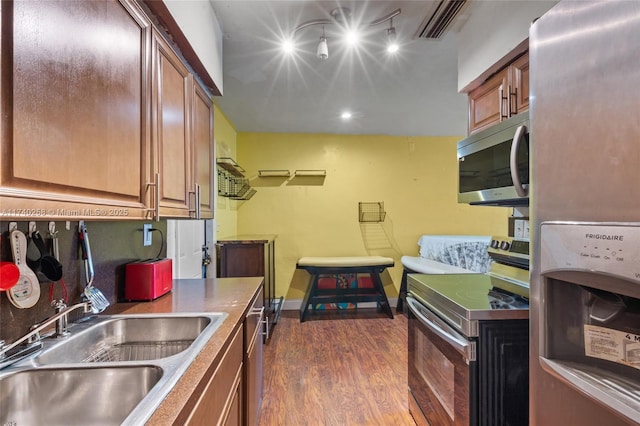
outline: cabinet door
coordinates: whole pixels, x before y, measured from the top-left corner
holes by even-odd
[[[508,115],[508,70],[504,69],[496,74],[480,86],[469,93],[469,134],[474,133],[501,121]]]
[[[265,276],[265,256],[263,243],[218,243],[218,277],[244,277]]]
[[[262,323],[264,319],[260,313],[263,306],[263,299],[264,295],[260,291],[252,305],[252,310],[246,320],[245,335],[245,389],[246,421],[246,426],[257,426],[263,399],[263,338]]]
[[[192,188],[190,124],[190,95],[192,91],[192,77],[187,68],[164,39],[154,31],[153,44],[153,62],[154,70],[153,75],[154,87],[152,136],[154,149],[154,163],[159,182],[159,212],[161,216],[172,217],[189,217],[189,204]]]
[[[199,188],[200,214],[200,218],[204,219],[213,218],[215,196],[213,195],[214,157],[213,132],[213,120],[212,101],[206,92],[201,88],[199,84],[194,83],[193,104],[193,116],[194,160],[193,159],[195,181]]]
[[[227,425],[240,426],[242,422],[242,401],[243,347],[243,327],[240,327],[226,351],[222,359],[201,394],[192,396],[197,399],[193,409],[186,420],[185,425],[190,426],[213,425]]]
[[[134,2],[124,1],[32,1],[2,2],[2,58],[0,170],[0,203],[5,211],[24,212],[33,217],[59,219],[97,217],[127,219],[144,217],[146,213],[145,187],[149,173],[149,89],[147,76],[150,51],[150,23]]]
[[[243,413],[242,412],[242,389],[240,383],[237,383],[233,392],[233,396],[230,404],[230,408],[228,413],[222,424],[225,426],[241,426],[242,424]]]
[[[510,116],[525,111],[529,109],[529,57],[528,53],[526,53],[514,61],[510,67],[510,72],[511,88],[512,92],[510,98]]]

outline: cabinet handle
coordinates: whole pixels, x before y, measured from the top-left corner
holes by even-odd
[[[194,191],[189,191],[190,196],[189,197],[189,217],[193,213],[194,219],[200,219],[201,215],[200,206],[200,185],[196,183]],[[193,200],[194,206],[192,209],[191,204],[192,198]],[[191,196],[193,193],[193,198]]]
[[[195,195],[196,201],[196,218],[198,221],[201,217],[201,188],[199,184],[196,184],[196,191]]]
[[[508,98],[504,96],[504,94],[503,85],[500,85],[499,92],[499,104],[501,121],[509,117],[508,112],[508,110],[506,115],[505,112],[505,107],[504,109],[505,101],[509,99]]]
[[[259,316],[258,322],[262,322],[263,318],[264,318],[265,306],[258,308],[252,308],[248,314],[247,313],[247,317],[252,316]]]
[[[515,86],[513,93],[510,89],[509,92],[509,116],[512,116],[517,114],[518,113],[517,106],[517,92],[518,88],[516,87]],[[513,98],[513,104],[511,100],[511,99]]]
[[[264,319],[265,320],[260,322],[265,325],[265,331],[261,334],[264,336],[265,340],[265,341],[269,339],[270,332],[269,325],[269,318],[265,316]]]
[[[160,220],[159,208],[160,210],[160,173],[155,173],[154,182],[148,182],[147,185],[149,187],[154,187],[154,203],[152,208],[145,209],[149,212],[153,212],[152,216],[156,222]]]

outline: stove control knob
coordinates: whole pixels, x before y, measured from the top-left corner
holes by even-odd
[[[497,240],[491,240],[490,244],[491,248],[497,249],[499,246],[500,242]]]
[[[500,244],[500,249],[503,250],[509,250],[510,246],[510,243],[507,241],[502,241]]]

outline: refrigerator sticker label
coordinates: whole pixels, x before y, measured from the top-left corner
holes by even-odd
[[[632,334],[617,330],[596,326],[588,325],[584,325],[585,355],[614,362],[635,368],[640,370],[640,335]]]

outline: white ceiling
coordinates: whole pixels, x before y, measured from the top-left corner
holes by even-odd
[[[281,1],[210,0],[223,30],[223,57],[224,79],[223,96],[215,100],[239,132],[326,133],[352,134],[421,135],[465,135],[467,127],[467,97],[457,92],[457,33],[449,30],[441,40],[413,39],[432,2],[423,0],[403,1]],[[329,59],[322,61],[316,58],[315,53],[322,27],[313,26],[299,32],[299,39],[306,44],[295,60],[282,54],[278,41],[305,20],[328,18],[330,10],[338,6],[349,7],[354,17],[368,23],[400,7],[402,13],[393,20],[401,47],[396,57],[389,57],[384,50],[386,23],[373,27],[366,46],[356,53],[338,48],[330,27],[326,27],[329,49]],[[351,110],[354,116],[348,123],[339,118],[344,110]]]

